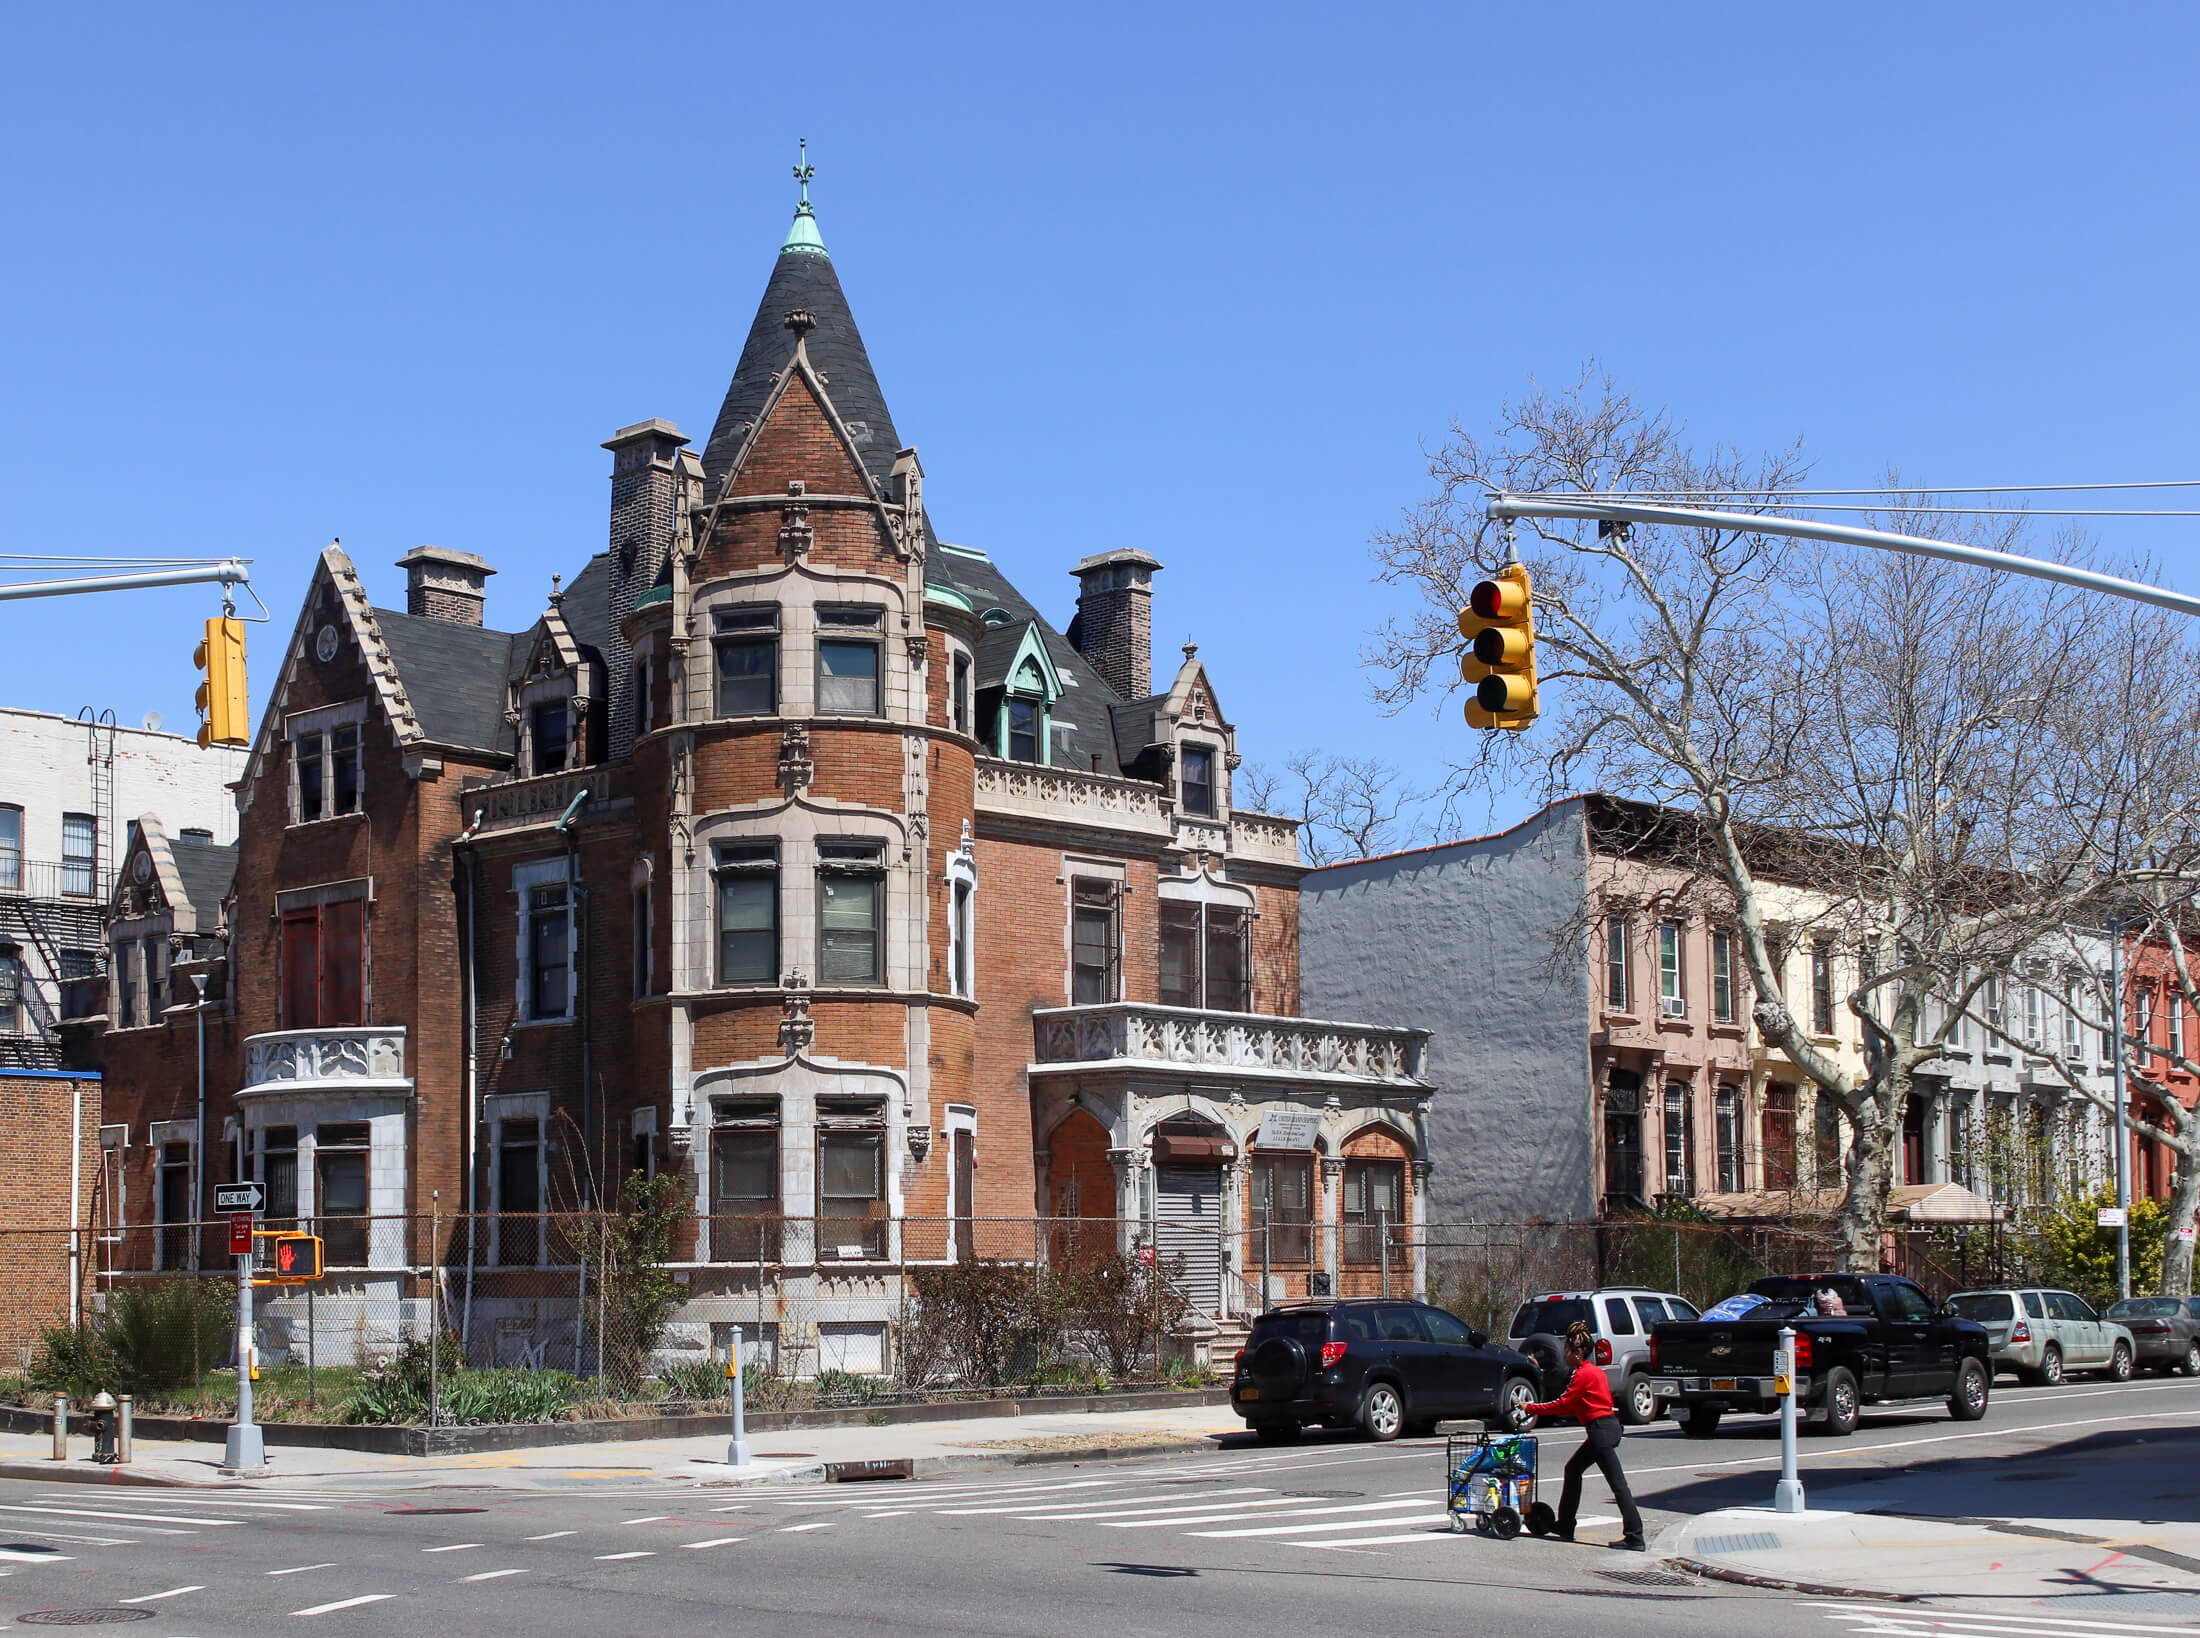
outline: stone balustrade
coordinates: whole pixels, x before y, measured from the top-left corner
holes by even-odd
[[[1161,788],[1149,782],[1075,770],[981,757],[977,760],[975,801],[978,809],[993,815],[1018,816],[1168,837],[1172,802]]]
[[[248,1037],[242,1092],[371,1090],[406,1085],[406,1029],[398,1025],[354,1025],[275,1032]]]
[[[1425,1089],[1426,1031],[1266,1015],[1227,1013],[1130,1003],[1040,1009],[1034,1012],[1035,1072],[1054,1065],[1143,1064],[1324,1081],[1353,1081],[1405,1091]]]

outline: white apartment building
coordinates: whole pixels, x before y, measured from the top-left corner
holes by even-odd
[[[57,1024],[76,1010],[66,986],[104,973],[102,916],[133,825],[144,815],[156,814],[171,835],[194,834],[221,846],[237,837],[237,811],[231,785],[242,773],[246,752],[242,747],[200,748],[192,737],[161,731],[156,716],[133,728],[117,724],[111,712],[71,717],[0,707],[0,1067],[53,1070],[62,1064]]]

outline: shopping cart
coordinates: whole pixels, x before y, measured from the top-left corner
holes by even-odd
[[[1446,1510],[1452,1530],[1464,1533],[1471,1518],[1474,1527],[1501,1540],[1515,1539],[1524,1525],[1539,1537],[1556,1525],[1549,1507],[1536,1501],[1539,1459],[1538,1440],[1529,1434],[1493,1434],[1486,1430],[1479,1433],[1451,1435],[1447,1440]]]

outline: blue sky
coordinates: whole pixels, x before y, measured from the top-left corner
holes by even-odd
[[[1308,745],[1378,753],[1426,780],[1465,731],[1454,710],[1382,719],[1356,656],[1393,594],[1371,584],[1366,539],[1426,488],[1421,448],[1536,379],[1567,380],[1590,358],[1706,439],[1753,447],[1804,438],[1820,480],[1994,483],[2197,477],[2195,112],[2200,16],[2187,6],[1683,6],[999,9],[847,5],[828,8],[47,7],[10,14],[0,277],[0,552],[247,554],[277,623],[252,629],[257,709],[316,549],[340,535],[383,604],[403,600],[395,559],[422,541],[477,551],[497,566],[489,618],[516,627],[605,539],[609,432],[652,414],[707,432],[791,210],[794,140],[810,138],[818,214],[904,438],[920,446],[940,532],[989,551],[1062,623],[1076,558],[1121,543],[1158,555],[1157,647],[1198,639],[1252,758]],[[87,703],[190,728],[195,629],[217,600],[203,588],[0,605],[0,702],[72,713]],[[2192,524],[2120,525],[2110,545],[2160,554],[2169,583],[2200,590]]]

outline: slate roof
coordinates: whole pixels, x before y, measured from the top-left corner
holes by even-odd
[[[976,680],[979,687],[998,686],[1028,624],[1036,624],[1065,689],[1052,710],[1057,729],[1047,760],[1057,765],[1090,770],[1094,753],[1100,754],[1100,771],[1117,775],[1123,771],[1112,714],[1121,701],[1090,665],[985,556],[942,546],[927,556],[927,579],[965,594],[980,613],[997,607],[1011,616],[1009,624],[988,632],[979,645]]]
[[[395,667],[426,737],[437,744],[509,755],[512,737],[502,718],[514,637],[507,633],[376,608],[374,618],[388,642]]]
[[[794,337],[783,328],[783,320],[794,308],[806,309],[817,322],[805,341],[808,358],[824,379],[834,406],[850,431],[868,471],[883,483],[901,446],[885,400],[829,256],[815,251],[785,250],[777,259],[702,457],[708,495],[713,495],[760,413],[776,376],[785,366],[794,349]]]
[[[189,906],[197,913],[201,930],[211,929],[233,881],[237,865],[238,851],[236,844],[218,844],[207,839],[179,833],[167,838],[180,886]]]

